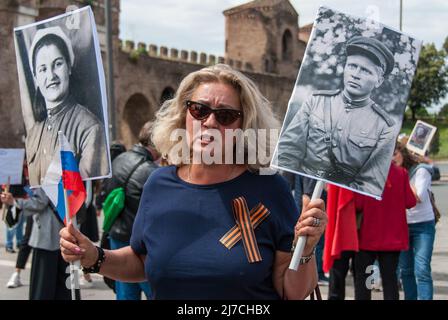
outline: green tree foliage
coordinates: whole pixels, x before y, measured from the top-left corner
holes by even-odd
[[[409,98],[408,105],[412,112],[412,119],[415,120],[418,109],[425,109],[431,106],[431,105],[439,103],[440,99],[444,98],[448,91],[448,65],[446,59],[448,56],[448,37],[447,37],[444,44],[445,48],[440,50],[437,49],[433,43],[428,44],[423,46],[421,51],[416,74],[413,81]]]
[[[439,153],[440,149],[440,143],[441,145],[440,136],[440,130],[437,130],[434,136],[430,146],[429,149],[430,154],[435,155],[436,155]]]
[[[93,2],[95,1],[91,0],[83,0],[82,3],[83,5],[88,6],[92,6],[92,8],[94,4]]]
[[[423,119],[431,117],[430,116],[430,115],[427,110],[428,109],[420,108],[419,108],[416,113],[416,117],[417,115],[419,119]],[[412,113],[411,111],[411,115],[412,117]]]
[[[438,114],[439,117],[443,117],[448,118],[448,103],[444,105],[440,110]]]

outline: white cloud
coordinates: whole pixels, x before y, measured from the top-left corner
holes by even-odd
[[[129,39],[184,49],[203,51],[222,55],[224,50],[224,21],[223,10],[248,2],[244,0],[168,0],[160,1],[126,0],[121,2],[120,36],[124,39]],[[448,0],[430,0],[426,1],[414,0],[403,1],[403,31],[426,42],[435,42],[437,46],[441,46],[448,30]],[[323,0],[318,2],[313,0],[292,0],[291,2],[300,15],[300,26],[314,21],[318,8],[321,4],[343,12],[359,16],[371,16],[372,8],[377,8],[379,21],[396,29],[399,29],[399,0],[386,1],[382,0],[360,0],[355,2],[351,0]]]
[[[120,37],[123,39],[129,39],[138,42],[153,43],[160,46],[163,45],[180,49],[193,50],[219,55],[223,55],[224,49],[224,18],[222,11],[245,2],[244,0],[209,0],[205,1],[189,0],[144,1],[138,0],[127,0],[121,2]]]
[[[222,11],[249,1],[243,0],[153,0],[149,1],[137,0],[122,0],[121,5],[120,28],[120,38],[137,42],[153,43],[159,46],[203,52],[220,56],[224,56],[225,21]],[[439,49],[448,33],[448,0],[405,0],[403,4],[403,32],[424,41],[423,43],[434,42]],[[399,26],[399,0],[355,0],[290,0],[299,14],[299,25],[313,23],[319,6],[323,5],[352,15],[373,17],[371,15],[377,14],[380,22],[388,26],[398,30]]]

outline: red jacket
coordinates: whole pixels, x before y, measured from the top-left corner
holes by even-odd
[[[361,211],[363,215],[358,237],[359,239],[359,249],[367,251],[398,251],[407,250],[409,245],[407,220],[406,219],[406,209],[416,206],[416,199],[411,189],[408,174],[405,169],[392,164],[389,173],[384,189],[381,202],[373,198],[357,194],[355,196],[355,205],[357,211]]]
[[[328,184],[327,197],[327,208],[328,222],[325,234],[325,241],[323,257],[323,268],[324,272],[328,272],[332,267],[335,260],[339,259],[343,251],[358,251],[358,242],[356,224],[356,220],[354,196],[354,192],[334,185]]]

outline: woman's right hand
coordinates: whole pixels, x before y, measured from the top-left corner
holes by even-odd
[[[60,231],[60,246],[61,252],[63,259],[67,262],[71,262],[81,260],[81,265],[84,267],[89,267],[93,266],[96,262],[98,257],[98,252],[94,244],[85,236],[77,229],[73,225],[71,221],[69,224]]]

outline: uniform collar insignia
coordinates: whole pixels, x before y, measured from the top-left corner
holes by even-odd
[[[67,106],[72,106],[75,102],[74,98],[70,95],[66,98],[66,99],[53,109],[47,110],[48,115],[50,116],[54,116]]]
[[[370,105],[373,101],[368,97],[364,99],[357,100],[351,99],[350,98],[346,96],[345,92],[342,92],[342,99],[347,108],[353,108],[364,107]]]

